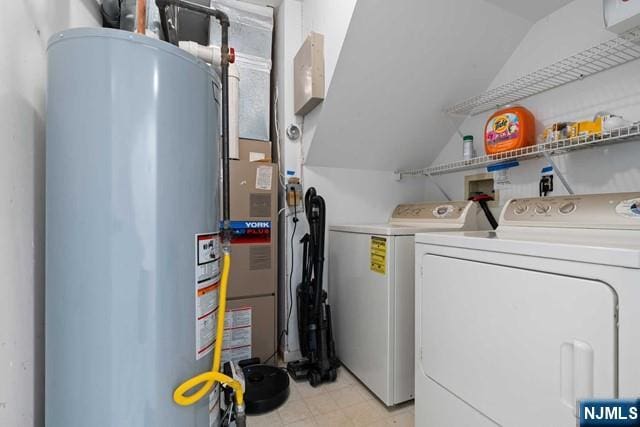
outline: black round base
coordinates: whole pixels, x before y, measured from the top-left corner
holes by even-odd
[[[246,413],[250,415],[255,415],[265,413],[276,409],[286,401],[289,395],[289,375],[283,370],[276,367],[265,365],[251,365],[243,368],[246,387],[244,398],[246,407]]]

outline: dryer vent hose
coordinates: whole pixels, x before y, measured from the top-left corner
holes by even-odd
[[[490,210],[488,206],[488,202],[495,200],[492,196],[485,194],[480,194],[470,198],[469,200],[479,203],[479,204],[486,216],[488,221],[494,230],[498,228],[498,223],[493,214]]]

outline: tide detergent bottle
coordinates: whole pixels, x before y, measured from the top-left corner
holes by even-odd
[[[485,145],[485,153],[488,155],[496,154],[535,144],[535,120],[533,114],[525,108],[520,106],[512,106],[496,111],[489,119],[485,127],[484,137]]]

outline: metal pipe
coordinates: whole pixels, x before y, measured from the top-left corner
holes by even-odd
[[[231,47],[229,50],[229,86],[229,155],[230,159],[239,159],[239,89],[240,79],[239,68],[234,62],[234,51]],[[221,73],[221,56],[220,47],[215,45],[204,46],[192,41],[179,41],[179,47],[211,65],[219,73]]]
[[[136,32],[140,34],[145,34],[147,26],[147,11],[146,0],[137,0],[136,7]]]
[[[158,6],[160,17],[162,33],[163,33],[165,40],[173,44],[178,44],[178,40],[172,40],[171,38],[171,34],[168,27],[168,21],[166,12],[166,8]],[[156,5],[158,5],[158,0],[156,0]]]
[[[144,34],[144,32],[138,31],[138,24],[140,19],[145,19],[140,10],[141,0],[120,0],[120,18],[118,27],[122,30]]]
[[[226,26],[228,28],[230,22],[227,14],[220,10],[212,8],[184,0],[156,0],[156,4],[161,12],[168,6],[175,6],[186,9],[209,16],[213,16],[219,21],[221,26]]]
[[[222,72],[222,106],[223,158],[223,247],[230,249],[231,230],[230,229],[230,202],[229,161],[229,64],[228,33],[229,21],[225,14],[226,22],[220,20],[220,24],[222,28],[221,46],[222,54],[222,60],[221,64]]]
[[[223,249],[226,254],[230,251],[231,230],[230,227],[230,194],[229,171],[229,58],[228,31],[230,23],[229,18],[225,13],[219,10],[197,4],[184,0],[156,0],[156,4],[159,9],[161,17],[163,31],[166,38],[168,35],[168,27],[166,17],[166,7],[171,6],[176,6],[209,16],[215,17],[219,22],[221,26],[221,63],[222,103],[222,146],[223,168],[223,224],[222,237]],[[178,44],[176,40],[174,44]]]
[[[120,0],[103,0],[101,6],[101,13],[103,17],[105,23],[108,27],[113,28],[120,28],[120,23],[121,7]]]

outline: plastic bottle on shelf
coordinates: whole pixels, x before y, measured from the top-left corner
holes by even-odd
[[[464,136],[463,137],[463,159],[466,160],[470,160],[474,158],[475,156],[475,151],[473,143],[474,139],[473,135],[466,135]]]

